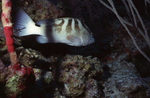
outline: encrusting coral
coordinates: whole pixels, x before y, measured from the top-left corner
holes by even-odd
[[[88,94],[90,91],[90,89],[97,89],[95,95],[99,95],[97,94],[101,91],[99,91],[99,87],[91,88],[87,86],[89,85],[97,85],[97,81],[94,80],[95,79],[101,79],[99,78],[103,76],[103,71],[101,67],[100,63],[97,58],[91,58],[90,56],[86,57],[85,57],[78,55],[73,55],[75,56],[70,55],[66,55],[62,61],[60,68],[60,75],[59,82],[63,82],[64,84],[64,93],[66,96],[75,97],[81,96],[81,95],[85,93]],[[90,80],[94,82],[87,82]],[[86,89],[89,92],[85,92]],[[98,96],[94,96],[97,98],[98,98]],[[98,78],[95,77],[99,76],[98,77]],[[92,80],[90,79],[94,79]]]

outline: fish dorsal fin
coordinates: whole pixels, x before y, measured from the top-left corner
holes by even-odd
[[[52,19],[45,19],[41,20],[37,22],[36,21],[36,25],[40,25],[39,26],[43,24],[46,24],[51,25],[52,23]]]

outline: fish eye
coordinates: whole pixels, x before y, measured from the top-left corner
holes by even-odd
[[[39,27],[41,26],[37,24],[36,24],[35,25]]]

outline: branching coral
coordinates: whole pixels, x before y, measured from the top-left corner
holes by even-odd
[[[143,21],[139,13],[134,4],[132,0],[122,0],[122,1],[124,5],[131,20],[132,22],[133,20],[133,24],[131,21],[131,23],[127,21],[120,16],[117,10],[113,1],[114,0],[107,0],[109,4],[108,4],[102,0],[99,0],[101,3],[114,13],[119,20],[120,22],[123,26],[131,38],[135,46],[140,53],[150,62],[150,58],[147,56],[148,55],[143,52],[145,51],[142,51],[138,45],[133,34],[134,33],[130,31],[129,26],[134,26],[138,31],[144,39],[150,49],[150,39],[147,31]],[[138,24],[139,22],[140,26]],[[141,25],[141,29],[140,27]]]

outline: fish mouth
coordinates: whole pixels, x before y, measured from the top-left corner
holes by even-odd
[[[92,36],[91,39],[89,41],[90,45],[91,44],[95,42],[95,40]]]

